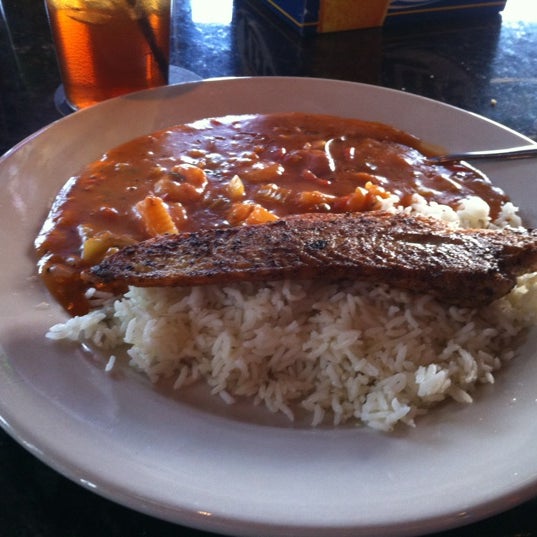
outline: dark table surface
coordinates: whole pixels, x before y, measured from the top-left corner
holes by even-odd
[[[179,0],[175,14],[172,63],[206,78],[226,76],[271,75],[309,76],[363,82],[407,91],[448,103],[490,118],[537,140],[537,17],[533,0],[509,0],[504,14],[481,17],[443,18],[379,29],[353,31],[303,38],[260,6],[260,1],[197,0],[208,19],[191,17],[194,0]],[[0,431],[0,536],[27,537],[149,536],[188,535],[200,537],[209,534],[161,521],[112,503],[71,482],[37,460],[4,432]],[[0,22],[0,154],[35,131],[61,117],[53,97],[60,82],[42,0],[0,0],[2,10]],[[537,502],[537,498],[478,523],[437,534],[443,537],[485,535],[491,537],[537,537]]]

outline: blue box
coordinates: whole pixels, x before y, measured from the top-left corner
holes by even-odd
[[[504,9],[507,0],[486,0],[482,1],[470,0],[261,0],[267,5],[285,21],[303,34],[323,33],[364,28],[377,27],[402,21],[414,21],[432,17],[453,16],[464,14],[481,15],[498,13]]]

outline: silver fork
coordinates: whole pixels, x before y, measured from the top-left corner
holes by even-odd
[[[428,158],[429,161],[435,163],[446,163],[463,160],[472,160],[503,159],[507,160],[516,159],[529,158],[537,156],[537,143],[528,145],[510,148],[495,150],[485,150],[455,153],[433,156]]]

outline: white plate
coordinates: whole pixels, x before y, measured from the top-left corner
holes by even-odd
[[[20,144],[0,161],[1,192],[0,210],[2,266],[0,340],[0,414],[3,427],[37,457],[84,486],[127,506],[177,523],[234,535],[357,536],[415,535],[467,523],[511,507],[537,493],[537,363],[534,338],[491,388],[480,390],[476,403],[469,406],[449,404],[419,421],[417,428],[385,435],[359,428],[296,428],[249,406],[226,407],[195,390],[185,399],[158,392],[134,373],[111,377],[104,373],[100,360],[70,345],[60,346],[43,338],[48,326],[66,317],[57,306],[41,307],[49,299],[40,282],[35,279],[31,245],[52,197],[71,174],[112,146],[144,133],[203,117],[231,114],[298,110],[343,115],[390,123],[451,150],[494,148],[527,143],[524,137],[478,116],[413,95],[355,83],[299,78],[255,78],[214,80],[159,89],[113,100],[60,120]],[[529,221],[537,222],[536,161],[520,161],[483,167],[522,206]]]

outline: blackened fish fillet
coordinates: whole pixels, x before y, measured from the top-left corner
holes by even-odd
[[[297,215],[262,225],[203,230],[198,232],[158,237],[123,249],[89,270],[84,277],[95,283],[121,282],[135,286],[184,286],[227,283],[241,281],[265,281],[286,279],[318,279],[327,281],[345,278],[387,284],[395,287],[434,295],[441,300],[458,305],[473,307],[486,304],[508,293],[514,286],[518,275],[537,269],[537,231],[513,230],[456,230],[435,219],[377,211],[366,213]]]

